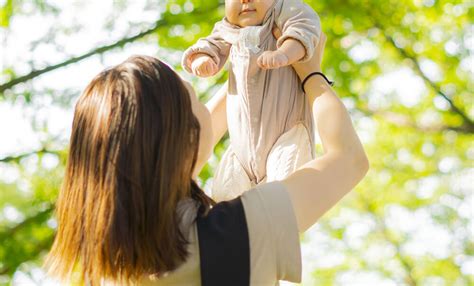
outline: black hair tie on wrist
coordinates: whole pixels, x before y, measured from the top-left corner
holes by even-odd
[[[323,77],[330,86],[333,86],[334,84],[334,82],[329,80],[322,72],[314,72],[310,74],[303,80],[302,85],[302,89],[305,94],[305,87],[304,89],[305,84],[311,77],[315,75],[319,75]]]

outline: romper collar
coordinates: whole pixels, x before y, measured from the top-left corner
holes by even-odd
[[[258,26],[251,26],[242,28],[234,24],[230,23],[225,16],[222,21],[217,24],[222,32],[221,37],[227,42],[233,45],[241,41],[252,43],[255,43],[255,36],[258,40],[258,45],[264,39],[271,34],[275,21],[275,17],[281,13],[282,4],[284,0],[275,0],[268,10],[264,18],[262,25]]]

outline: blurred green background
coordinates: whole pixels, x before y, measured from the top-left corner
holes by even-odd
[[[473,54],[474,44],[473,1],[395,0],[306,0],[319,13],[328,41],[322,70],[336,81],[335,89],[349,110],[370,158],[372,168],[365,180],[336,207],[302,237],[303,265],[303,285],[424,285],[428,286],[474,285],[474,234],[473,215],[474,157]],[[197,79],[181,71],[180,60],[182,52],[199,38],[210,34],[213,24],[224,16],[224,1],[199,0],[165,1],[129,0],[73,1],[49,0],[0,0],[0,285],[56,285],[55,281],[47,278],[40,266],[51,244],[56,225],[53,210],[63,174],[74,104],[81,91],[95,75],[105,67],[117,64],[133,54],[145,54],[158,57],[175,67],[185,77],[194,83],[204,102],[227,80],[225,71],[210,79]],[[224,139],[200,177],[202,186],[207,189],[215,167],[228,142]],[[318,143],[318,154],[323,151]]]

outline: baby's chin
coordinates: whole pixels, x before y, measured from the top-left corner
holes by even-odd
[[[238,26],[242,27],[255,26],[259,26],[261,25],[263,21],[254,17],[240,17],[239,21]]]

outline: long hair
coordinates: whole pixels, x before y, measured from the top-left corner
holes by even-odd
[[[80,280],[87,284],[97,285],[104,279],[132,284],[146,274],[159,275],[174,269],[187,258],[187,243],[178,226],[180,219],[176,211],[178,201],[190,196],[201,204],[201,211],[207,211],[212,202],[191,179],[198,152],[200,128],[197,118],[193,114],[188,91],[177,74],[165,64],[152,57],[136,56],[115,67],[102,72],[89,84],[79,99],[75,109],[68,159],[64,181],[57,202],[56,214],[58,222],[57,233],[50,253],[45,261],[49,272],[64,280],[71,279],[71,275],[79,273]]]

